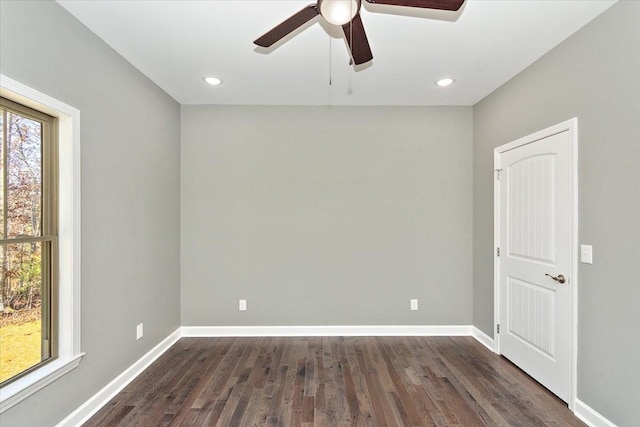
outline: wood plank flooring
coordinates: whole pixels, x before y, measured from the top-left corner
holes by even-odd
[[[492,353],[470,337],[311,337],[307,338],[184,338],[180,340],[88,421],[85,426],[416,426],[584,426],[561,401],[505,359]]]

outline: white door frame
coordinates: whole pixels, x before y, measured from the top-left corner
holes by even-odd
[[[571,393],[568,405],[570,410],[575,411],[575,402],[577,398],[577,364],[578,284],[578,153],[578,118],[573,118],[540,131],[500,146],[494,149],[494,202],[494,351],[500,355],[500,334],[497,333],[496,326],[499,322],[500,316],[500,258],[497,253],[497,249],[500,245],[500,185],[498,180],[500,155],[505,152],[565,131],[569,131],[570,145],[569,151],[570,161],[570,205],[572,210],[571,219],[571,234],[570,255],[571,263],[569,277],[571,285],[570,301],[571,309],[570,341],[571,345]]]

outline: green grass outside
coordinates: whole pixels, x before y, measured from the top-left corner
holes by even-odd
[[[30,322],[6,325],[0,326],[0,382],[4,381],[40,362],[41,360],[41,320]]]

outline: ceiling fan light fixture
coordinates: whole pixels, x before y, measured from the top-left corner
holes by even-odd
[[[442,87],[447,87],[451,85],[455,82],[455,80],[451,78],[445,78],[438,80],[436,83],[437,86]]]
[[[204,80],[207,83],[212,86],[217,86],[221,84],[222,84],[222,80],[221,80],[218,78],[210,76],[211,77],[205,77]]]
[[[289,36],[297,30],[303,27],[319,15],[329,24],[341,26],[350,54],[354,66],[363,64],[372,60],[373,56],[360,14],[362,0],[316,0],[316,2],[308,5],[280,23],[254,41],[257,46],[268,48]],[[466,0],[364,0],[368,3],[375,3],[383,5],[441,10],[458,10]]]
[[[318,2],[319,6],[319,12],[330,24],[337,25],[343,25],[351,21],[359,11],[360,5],[360,1],[356,0],[321,0]]]

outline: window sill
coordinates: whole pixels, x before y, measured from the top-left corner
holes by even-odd
[[[75,356],[59,359],[47,364],[33,372],[5,386],[0,389],[0,413],[2,413],[18,403],[67,373],[79,366],[82,357],[85,353],[81,353]]]

